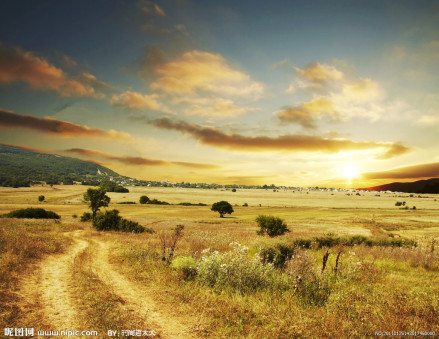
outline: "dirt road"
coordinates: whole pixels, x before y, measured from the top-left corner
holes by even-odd
[[[33,276],[23,281],[21,292],[25,298],[34,299],[32,304],[39,305],[39,309],[34,311],[40,313],[39,317],[53,330],[73,329],[77,330],[86,329],[81,319],[79,310],[81,306],[80,302],[73,292],[77,283],[73,278],[73,267],[75,259],[86,250],[92,250],[93,255],[89,257],[91,261],[86,264],[92,267],[95,274],[123,301],[120,306],[120,312],[132,312],[144,322],[145,328],[153,329],[162,338],[195,338],[194,330],[197,323],[196,318],[186,314],[182,315],[176,313],[172,304],[164,302],[162,298],[155,298],[157,295],[152,286],[148,286],[132,281],[125,277],[115,265],[109,262],[109,252],[112,246],[110,242],[106,242],[98,237],[91,237],[87,231],[80,230],[65,234],[73,239],[73,244],[68,251],[62,254],[50,256],[41,261]],[[106,337],[102,333],[99,337]]]

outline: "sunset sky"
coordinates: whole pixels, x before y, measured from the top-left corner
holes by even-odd
[[[362,187],[397,181],[410,181],[439,176],[439,1],[248,1],[124,0],[58,1],[1,1],[0,7],[0,142],[98,162],[122,174],[140,179],[214,183]]]

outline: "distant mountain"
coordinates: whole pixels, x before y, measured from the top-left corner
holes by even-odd
[[[0,186],[9,186],[13,187],[28,186],[31,182],[38,181],[44,181],[49,184],[57,184],[62,182],[65,184],[71,184],[75,181],[92,180],[102,176],[120,176],[117,173],[105,167],[92,162],[80,160],[75,158],[37,152],[15,147],[0,144]]]
[[[392,191],[396,192],[417,193],[422,193],[439,194],[439,178],[431,178],[433,179],[421,180],[413,182],[404,183],[396,182],[388,184],[366,188],[361,188],[358,190],[377,191]]]

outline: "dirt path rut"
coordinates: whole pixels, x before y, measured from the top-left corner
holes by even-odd
[[[160,335],[165,338],[196,338],[193,331],[196,327],[196,323],[193,319],[177,315],[169,304],[165,304],[154,298],[154,291],[146,287],[131,281],[118,272],[114,266],[109,261],[109,252],[111,247],[109,243],[100,241],[95,241],[98,248],[96,255],[95,261],[97,273],[100,278],[108,284],[112,286],[115,293],[126,301],[127,308],[136,312],[142,319],[146,319],[148,324],[152,324],[154,329],[160,332]]]
[[[121,312],[132,312],[143,321],[146,327],[160,334],[160,338],[196,338],[194,331],[197,326],[196,318],[186,315],[178,315],[170,303],[165,303],[157,298],[153,288],[131,281],[118,271],[116,267],[109,262],[109,252],[111,248],[111,242],[107,242],[95,237],[90,237],[90,233],[79,230],[65,235],[72,238],[73,244],[66,253],[50,256],[39,263],[36,273],[23,281],[22,294],[25,298],[33,299],[34,304],[40,305],[38,312],[43,322],[53,330],[81,330],[81,320],[78,314],[78,299],[72,296],[75,285],[72,275],[75,258],[89,248],[93,253],[90,264],[101,281],[105,283],[112,292],[119,296],[125,302],[121,306]]]

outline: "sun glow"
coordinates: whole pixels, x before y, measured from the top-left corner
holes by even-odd
[[[351,165],[353,164],[348,164],[343,168],[341,172],[343,177],[349,180],[351,180],[356,177],[357,177],[359,173],[357,168],[353,166]]]

